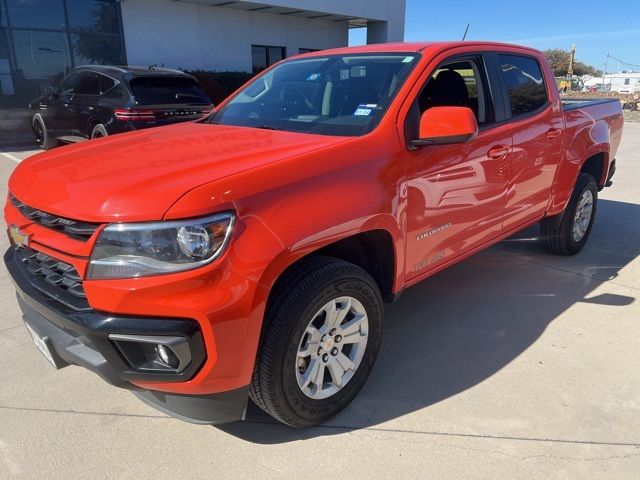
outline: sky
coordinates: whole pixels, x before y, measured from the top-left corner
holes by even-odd
[[[640,3],[636,0],[625,2],[606,2],[589,0],[577,1],[559,1],[539,0],[527,1],[479,0],[471,1],[449,0],[406,0],[407,7],[405,33],[405,41],[440,40],[461,40],[467,23],[471,23],[466,40],[489,40],[520,44],[543,50],[551,48],[570,49],[572,44],[576,43],[576,58],[602,70],[608,53],[636,67],[620,65],[620,69],[640,71]],[[349,40],[351,46],[367,43],[365,29],[351,29]],[[618,61],[610,57],[607,72],[615,72],[618,67]]]

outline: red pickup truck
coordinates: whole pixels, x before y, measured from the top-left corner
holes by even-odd
[[[143,401],[178,418],[204,424],[243,419],[249,397],[265,411],[286,424],[300,427],[321,423],[345,407],[361,389],[372,368],[381,343],[384,302],[394,301],[404,289],[538,221],[549,251],[569,256],[583,249],[593,224],[599,190],[611,183],[623,122],[619,100],[561,101],[551,69],[540,51],[496,43],[456,42],[375,45],[318,52],[286,59],[252,80],[201,121],[129,133],[65,147],[34,156],[18,166],[11,177],[4,215],[12,245],[3,258],[17,287],[17,298],[33,341],[55,367],[76,364],[92,370],[112,384],[132,390]]]

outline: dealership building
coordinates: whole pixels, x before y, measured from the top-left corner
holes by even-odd
[[[259,1],[193,0],[0,0],[0,109],[23,107],[37,95],[43,83],[56,82],[73,67],[88,64],[136,65],[224,71],[259,71],[285,57],[301,53],[347,45],[349,28],[367,28],[367,43],[375,43],[404,40],[405,0],[281,0]]]

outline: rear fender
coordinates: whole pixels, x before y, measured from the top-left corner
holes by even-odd
[[[609,153],[611,148],[610,139],[610,124],[605,120],[591,120],[587,123],[587,115],[578,109],[567,113],[567,128],[563,151],[563,157],[559,165],[554,181],[554,188],[547,211],[548,216],[556,215],[564,211],[576,183],[579,174],[586,161],[593,156],[599,154],[604,154],[603,172],[600,179],[596,179],[601,186],[605,183],[610,161]],[[572,118],[580,115],[581,118]]]

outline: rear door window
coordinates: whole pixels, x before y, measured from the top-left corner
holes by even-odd
[[[102,76],[94,72],[84,72],[78,75],[80,80],[78,85],[75,89],[74,93],[82,95],[100,95],[100,77]]]
[[[186,77],[162,77],[145,76],[132,79],[129,83],[133,94],[138,104],[143,105],[178,104],[208,104],[212,103],[200,88],[195,79]]]
[[[524,56],[516,55],[499,54],[500,68],[506,87],[512,117],[522,116],[533,113],[545,106],[548,99],[544,78],[539,63],[533,58]]]

